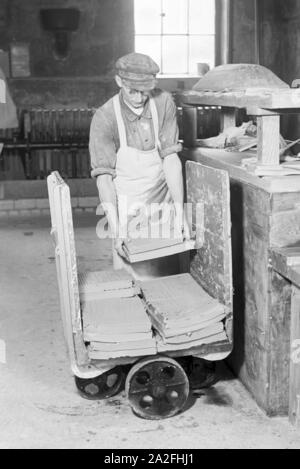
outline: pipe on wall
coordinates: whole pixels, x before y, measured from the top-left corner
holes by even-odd
[[[226,64],[231,62],[232,54],[232,42],[231,44],[232,36],[231,32],[232,24],[232,9],[231,0],[217,0],[216,3],[216,52],[215,61],[216,65]]]

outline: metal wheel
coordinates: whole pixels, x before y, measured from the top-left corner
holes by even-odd
[[[182,367],[173,359],[166,357],[154,357],[143,359],[134,365],[128,374],[125,385],[126,395],[134,413],[143,418],[150,419],[158,419],[170,417],[179,412],[183,407],[189,395],[189,384],[188,379]]]
[[[196,357],[188,356],[190,357],[186,357],[178,358],[178,360],[188,376],[190,387],[193,390],[207,388],[211,386],[217,382],[218,378],[216,371],[216,364],[217,363]]]
[[[117,394],[122,388],[124,384],[125,378],[125,374],[123,369],[120,365],[94,378],[88,379],[80,378],[75,375],[75,383],[79,392],[84,398],[91,399],[103,399],[111,397]]]

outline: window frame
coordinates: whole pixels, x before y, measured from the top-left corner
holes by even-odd
[[[160,71],[159,76],[163,78],[167,76],[177,76],[175,77],[184,76],[188,77],[196,74],[191,72],[190,67],[190,37],[214,37],[214,65],[215,67],[216,55],[216,48],[217,30],[216,26],[217,8],[217,4],[216,0],[215,1],[215,17],[214,22],[215,26],[213,34],[203,33],[195,34],[190,32],[190,24],[189,20],[190,14],[190,0],[186,0],[187,2],[186,22],[187,22],[187,33],[164,33],[164,18],[166,15],[163,11],[163,0],[160,0],[160,14],[161,18],[160,25],[160,34],[156,33],[145,33],[147,34],[135,33],[134,36],[134,46],[136,50],[136,43],[135,38],[139,36],[146,37],[155,37],[160,39],[160,63],[157,64],[160,66]],[[171,73],[171,74],[164,71],[163,42],[163,37],[187,37],[186,62],[186,72]],[[139,0],[134,0],[134,6],[137,1]]]

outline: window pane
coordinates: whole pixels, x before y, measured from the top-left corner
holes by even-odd
[[[135,0],[134,5],[135,34],[161,34],[161,0]]]
[[[197,74],[197,64],[202,62],[210,64],[210,68],[214,68],[215,58],[215,36],[190,36],[189,61],[189,74]]]
[[[188,30],[187,25],[188,18],[187,17],[187,10],[188,0],[163,0],[163,34],[186,34]]]
[[[215,0],[190,0],[190,9],[189,14],[190,20],[189,24],[190,28],[190,34],[215,34]]]
[[[162,40],[163,42],[163,48],[162,61],[163,73],[168,74],[182,74],[187,73],[187,36],[164,36]]]
[[[141,35],[135,37],[135,51],[141,53],[148,55],[158,64],[161,69],[161,36],[145,36]]]

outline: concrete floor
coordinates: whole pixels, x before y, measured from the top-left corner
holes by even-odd
[[[106,401],[91,401],[83,399],[77,392],[71,375],[63,337],[60,317],[53,246],[49,233],[49,218],[43,218],[0,220],[0,339],[6,343],[6,363],[0,363],[1,388],[0,403],[1,424],[0,429],[0,448],[110,448],[114,449],[133,448],[186,448],[300,448],[300,431],[289,425],[287,417],[267,418],[241,384],[223,365],[219,364],[220,381],[213,387],[194,396],[183,413],[172,418],[158,421],[149,421],[138,418],[133,414],[122,393]],[[95,234],[96,218],[94,214],[76,215],[74,224],[78,258],[80,267],[101,265],[101,269],[111,268],[110,240],[99,241]]]

